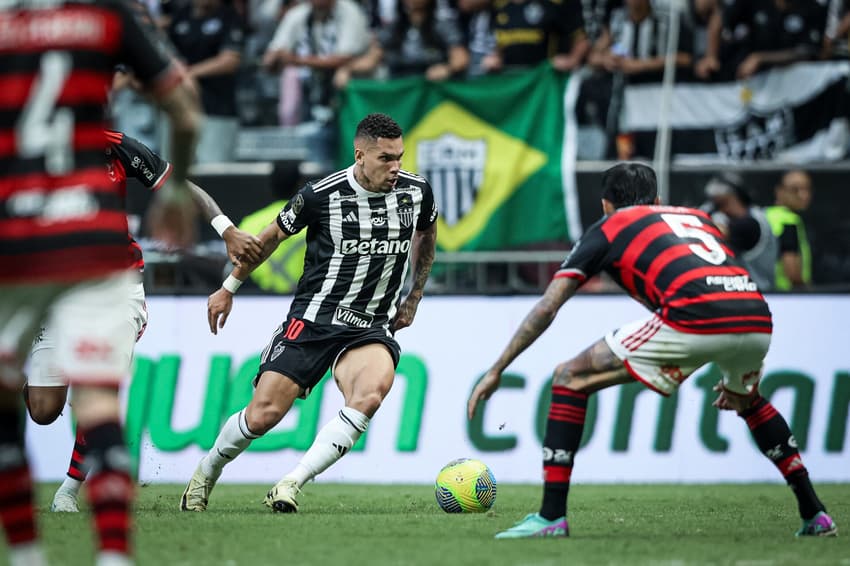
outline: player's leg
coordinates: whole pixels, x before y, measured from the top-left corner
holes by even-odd
[[[762,362],[768,350],[770,334],[752,334],[736,335],[728,350],[731,354],[717,362],[724,375],[723,381],[719,386],[720,396],[714,404],[722,409],[735,410],[740,417],[744,419],[760,451],[775,465],[791,488],[797,500],[799,513],[803,523],[802,528],[796,532],[797,536],[833,536],[837,534],[837,527],[816,494],[798,449],[796,441],[785,419],[770,402],[759,394],[758,383],[761,374]]]
[[[234,414],[226,421],[213,446],[206,456],[202,459],[181,498],[180,509],[186,511],[204,511],[207,506],[210,494],[225,465],[233,460],[247,448],[253,440],[260,437],[276,425],[288,411],[296,399],[304,393],[304,388],[293,380],[275,371],[265,371],[259,376],[254,394],[248,406],[244,409]]]
[[[44,555],[38,540],[36,528],[32,479],[24,445],[26,416],[20,393],[20,387],[23,380],[22,365],[48,305],[55,295],[47,286],[0,286],[0,456],[0,523],[4,529],[10,562],[13,566],[45,564]]]
[[[25,403],[32,420],[41,425],[51,424],[62,412],[66,403],[68,388],[63,377],[54,362],[55,344],[49,332],[42,328],[34,340],[30,356],[27,380],[23,390]],[[59,512],[78,512],[78,493],[86,475],[84,466],[85,446],[79,427],[77,427],[75,443],[66,477],[54,495],[50,511]]]
[[[129,563],[130,548],[131,508],[134,488],[130,473],[130,459],[125,442],[121,422],[118,385],[94,386],[75,384],[72,390],[72,407],[79,429],[85,437],[88,445],[87,463],[92,471],[87,483],[87,495],[94,516],[95,528],[99,537],[99,553],[102,559],[107,556],[117,564]]]
[[[14,565],[35,564],[44,564],[44,558],[37,537],[33,496],[33,485],[24,447],[25,418],[17,391],[0,385],[0,465],[0,520],[4,529],[9,550],[10,563]]]
[[[305,483],[325,470],[348,452],[366,430],[370,421],[380,406],[392,385],[395,373],[394,361],[385,345],[376,342],[344,351],[334,368],[334,377],[344,397],[345,405],[334,418],[320,430],[313,443],[294,470],[285,477],[296,480],[299,488]]]
[[[587,404],[589,395],[604,388],[634,381],[623,363],[612,351],[605,339],[601,339],[574,358],[557,366],[554,372],[552,384],[552,398],[545,431],[543,446],[544,492],[540,511],[536,514],[530,514],[512,528],[498,534],[495,538],[523,538],[535,536],[568,536],[569,528],[566,519],[567,501],[574,458],[579,446],[584,428]]]
[[[269,493],[267,502],[275,510],[281,512],[297,512],[297,496],[305,483],[323,472],[346,454],[366,430],[370,421],[392,386],[398,356],[395,342],[369,342],[344,350],[333,367],[333,375],[344,397],[345,405],[333,419],[324,425],[298,463]]]
[[[78,499],[80,489],[88,474],[88,465],[85,461],[87,450],[87,444],[81,427],[77,425],[75,433],[75,440],[65,478],[55,493],[51,505],[50,510],[54,512],[79,512]]]
[[[86,462],[90,469],[86,491],[93,516],[94,527],[98,537],[98,563],[130,564],[131,507],[134,489],[130,474],[130,460],[121,423],[119,388],[130,366],[136,337],[136,327],[129,313],[128,297],[138,282],[138,273],[126,272],[76,285],[63,294],[53,307],[47,326],[54,335],[56,343],[56,364],[72,386],[71,406],[79,429],[86,440],[87,448]]]
[[[27,381],[24,386],[23,395],[29,413],[32,420],[39,425],[47,425],[52,423],[61,415],[67,400],[67,384],[55,363],[55,344],[51,334],[45,328],[41,328],[33,341],[29,359]]]

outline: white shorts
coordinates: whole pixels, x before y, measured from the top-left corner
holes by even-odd
[[[22,361],[31,347],[32,353],[29,380],[32,386],[53,386],[74,383],[117,385],[129,371],[135,342],[146,325],[147,319],[143,289],[138,271],[127,271],[90,281],[73,284],[9,285],[0,286],[0,358],[4,362],[1,377],[8,385],[20,384]],[[40,334],[41,327],[49,329]]]
[[[605,338],[607,344],[633,377],[655,391],[664,395],[672,394],[682,382],[701,366],[713,362],[722,370],[724,386],[732,392],[748,395],[757,384],[762,370],[763,360],[768,350],[771,338],[769,333],[701,334],[681,332],[671,327],[655,314],[648,319],[632,322],[608,334]]]

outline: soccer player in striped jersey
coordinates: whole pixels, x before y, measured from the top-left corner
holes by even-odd
[[[139,21],[130,4],[120,0],[5,0],[0,9],[0,455],[0,518],[6,534],[11,564],[39,565],[45,561],[35,529],[31,476],[24,446],[24,424],[20,394],[23,364],[39,327],[47,323],[56,341],[56,367],[74,387],[73,413],[87,439],[91,469],[87,492],[98,537],[97,564],[131,564],[130,544],[132,484],[120,417],[118,387],[127,366],[118,353],[130,339],[122,307],[138,275],[127,252],[127,219],[117,185],[108,176],[105,151],[108,145],[103,111],[115,64],[128,63],[172,122],[173,171],[168,184],[156,196],[175,225],[174,234],[185,234],[194,226],[195,216],[186,177],[201,117],[195,86],[152,27]]]
[[[602,180],[604,217],[590,227],[577,243],[534,308],[530,312],[496,362],[475,387],[468,401],[468,416],[499,387],[502,372],[547,329],[561,307],[589,277],[605,271],[630,295],[647,307],[652,315],[615,330],[574,358],[555,367],[543,452],[544,494],[540,511],[529,515],[495,538],[568,537],[567,498],[574,459],[582,436],[589,394],[608,387],[638,381],[662,395],[671,395],[686,378],[703,365],[713,361],[723,372],[715,407],[735,410],[746,422],[759,449],[774,463],[795,494],[802,522],[797,536],[831,536],[838,530],[815,493],[790,430],[784,418],[759,393],[758,384],[771,337],[772,319],[765,299],[722,239],[720,232],[704,212],[693,209],[658,205],[655,171],[644,165],[624,162],[604,172]]]
[[[391,117],[381,114],[369,114],[357,126],[354,142],[354,164],[317,182],[307,184],[288,202],[276,220],[260,233],[264,260],[289,236],[307,228],[307,249],[303,273],[287,316],[263,352],[252,399],[248,406],[228,419],[209,453],[202,459],[181,498],[181,510],[205,511],[211,491],[225,466],[281,420],[297,398],[306,396],[330,368],[346,404],[321,430],[296,467],[270,490],[264,502],[276,512],[296,512],[301,487],[347,453],[365,430],[392,385],[401,350],[393,333],[412,324],[434,258],[437,211],[429,183],[423,178],[400,169],[404,149],[401,129]],[[257,265],[245,263],[235,269],[208,301],[208,321],[212,333],[223,327],[232,307],[234,293]],[[407,296],[400,300],[411,257],[413,279]]]
[[[50,331],[43,328],[33,342],[27,379],[23,390],[28,411],[33,421],[45,426],[55,421],[62,412],[67,399],[68,385],[54,364],[55,342]],[[170,163],[139,141],[120,132],[108,130],[107,137],[110,145],[107,150],[108,162],[107,167],[110,177],[118,186],[121,196],[126,195],[127,179],[134,178],[147,189],[155,193],[165,184],[173,169]],[[195,184],[189,182],[193,200],[204,216],[219,233],[225,242],[229,258],[237,265],[241,256],[255,262],[259,259],[262,248],[257,238],[235,227],[211,196]],[[82,429],[78,428],[67,475],[62,484],[54,495],[50,510],[60,512],[78,512],[77,495],[88,471],[84,463],[86,444]],[[125,374],[130,370],[134,345],[144,332],[148,320],[143,283],[139,281],[133,285],[127,300],[126,313],[128,324],[125,329],[133,339],[122,342],[127,349],[121,355],[127,364]],[[133,269],[144,271],[144,261],[141,247],[128,232],[128,252],[133,258]]]

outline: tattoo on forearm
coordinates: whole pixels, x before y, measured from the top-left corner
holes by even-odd
[[[200,210],[207,221],[211,221],[214,217],[222,213],[221,209],[212,197],[197,185],[189,181],[189,186],[191,190],[193,200]]]
[[[514,359],[538,338],[549,326],[553,320],[555,311],[547,304],[541,301],[534,308],[526,317],[515,333],[498,362],[499,367],[503,368],[508,366]]]
[[[418,292],[423,290],[432,268],[435,256],[436,234],[435,230],[430,230],[423,232],[417,232],[416,246],[414,250],[414,262],[413,279],[411,288],[411,292]]]

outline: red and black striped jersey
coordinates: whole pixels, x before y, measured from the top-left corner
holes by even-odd
[[[107,150],[109,176],[118,186],[122,199],[126,199],[126,182],[128,177],[136,179],[147,189],[154,191],[160,189],[170,175],[172,170],[171,164],[139,141],[120,132],[110,130],[106,132],[110,145]],[[128,231],[129,249],[133,268],[143,270],[144,264],[142,249]]]
[[[582,282],[599,272],[606,272],[631,296],[655,312],[666,322],[680,331],[695,333],[719,333],[772,332],[772,321],[768,305],[747,271],[737,260],[724,241],[719,230],[704,212],[690,208],[657,206],[636,206],[618,210],[615,214],[603,218],[590,227],[577,243],[554,277],[574,277]]]
[[[139,79],[154,91],[163,92],[179,83],[183,73],[168,51],[167,45],[151,26],[140,21],[126,0],[61,1],[57,0],[10,0],[0,11],[0,282],[75,281],[126,268],[133,264],[127,253],[127,222],[121,190],[108,174],[107,140],[104,108],[115,65],[121,63],[131,66]]]

